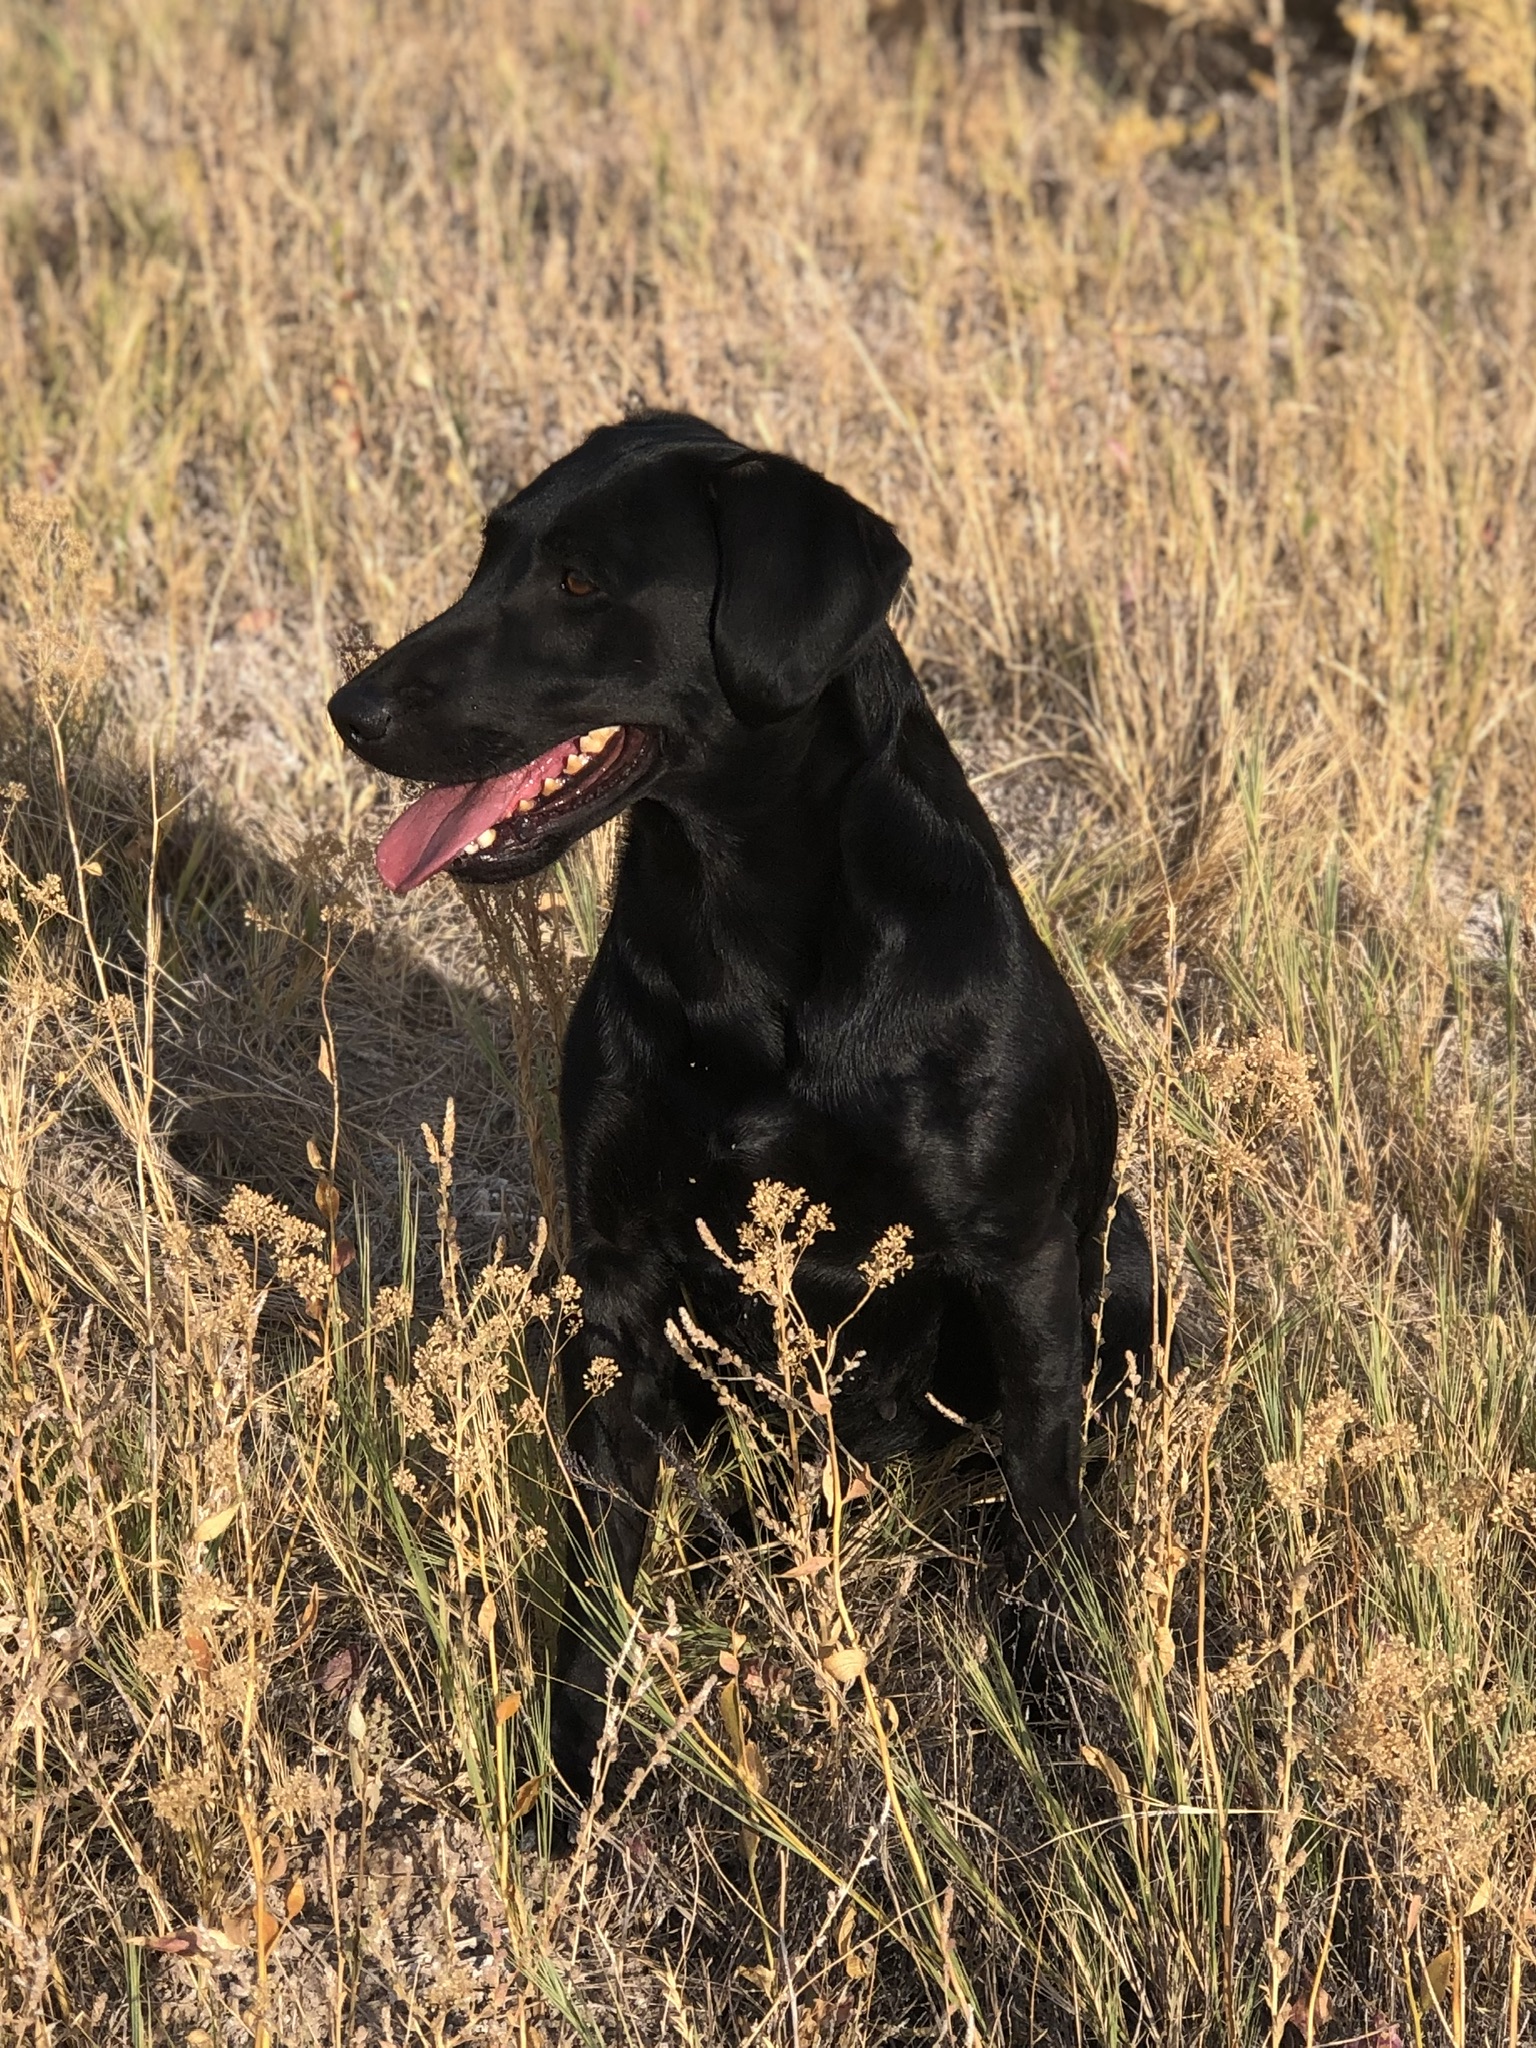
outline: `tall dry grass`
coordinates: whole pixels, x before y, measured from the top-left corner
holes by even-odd
[[[1281,61],[1274,91],[1160,111],[1102,90],[1065,34],[1028,70],[1012,35],[872,41],[855,6],[201,7],[17,0],[0,18],[0,585],[6,1495],[0,1524],[0,1961],[5,2032],[27,2043],[593,2041],[1501,2042],[1536,2038],[1528,1997],[1536,1894],[1536,1415],[1532,1415],[1533,229],[1526,102],[1506,61],[1500,122],[1420,118],[1381,8],[1321,126]],[[828,1340],[793,1310],[805,1204],[765,1189],[741,1261],[782,1308],[779,1397],[737,1402],[737,1365],[678,1327],[723,1392],[721,1444],[672,1468],[636,1609],[595,1616],[624,1646],[605,1754],[613,1809],[551,1862],[542,1680],[562,1473],[545,1395],[550,1350],[579,1307],[538,1252],[537,1212],[558,1206],[547,1097],[559,1013],[601,926],[599,864],[502,909],[380,899],[365,858],[389,792],[341,757],[321,717],[341,638],[389,640],[462,582],[486,505],[634,397],[688,407],[827,468],[895,518],[917,561],[902,631],[1017,855],[1022,882],[1117,1067],[1128,1178],[1153,1220],[1194,1363],[1095,1423],[1087,1567],[1062,1566],[1054,1667],[1021,1696],[1003,1652],[987,1459],[864,1475],[827,1434]],[[1513,47],[1472,0],[1425,29],[1481,56]]]

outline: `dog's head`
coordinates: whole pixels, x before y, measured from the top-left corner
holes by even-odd
[[[400,893],[444,869],[473,882],[507,881],[543,868],[594,827],[683,768],[731,726],[762,726],[806,707],[883,620],[910,562],[892,527],[836,486],[786,457],[751,452],[703,422],[678,414],[650,414],[598,430],[490,516],[479,566],[458,603],[399,642],[335,694],[329,712],[347,746],[381,771],[434,785],[391,826],[377,852],[380,876]]]

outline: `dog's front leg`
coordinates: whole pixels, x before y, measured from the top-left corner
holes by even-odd
[[[566,1512],[566,1593],[556,1651],[551,1709],[551,1747],[554,1766],[570,1792],[584,1804],[592,1792],[592,1766],[604,1725],[612,1660],[623,1634],[613,1606],[615,1589],[626,1603],[631,1598],[646,1539],[656,1485],[660,1445],[669,1428],[666,1366],[645,1359],[643,1349],[591,1321],[568,1351],[562,1365],[573,1495]]]
[[[1054,1219],[1027,1256],[1006,1273],[992,1276],[981,1286],[977,1302],[992,1346],[998,1382],[1001,1460],[1016,1519],[1006,1551],[1011,1578],[1019,1579],[1030,1573],[1044,1553],[1060,1542],[1075,1520],[1078,1504],[1084,1365],[1077,1239],[1066,1217]]]

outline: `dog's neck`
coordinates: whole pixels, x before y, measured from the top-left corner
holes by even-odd
[[[756,727],[738,726],[713,740],[702,756],[668,778],[665,793],[636,806],[625,867],[664,852],[692,869],[690,892],[700,899],[804,898],[806,879],[832,869],[842,810],[851,781],[892,750],[905,712],[924,706],[919,686],[894,637],[884,628],[846,670],[833,676],[812,702],[790,716]],[[674,889],[681,876],[667,877]]]

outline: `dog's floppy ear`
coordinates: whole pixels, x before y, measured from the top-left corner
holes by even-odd
[[[808,704],[864,638],[883,620],[910,565],[910,556],[890,525],[833,483],[787,457],[756,455],[717,470],[712,478],[719,557],[718,580],[710,628],[721,691],[735,714],[748,724],[763,724]]]

